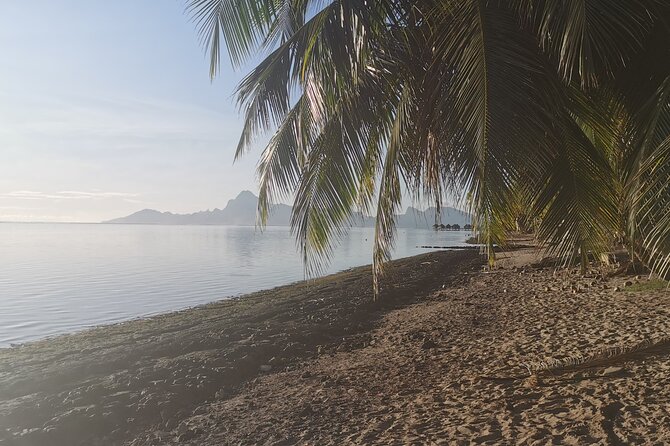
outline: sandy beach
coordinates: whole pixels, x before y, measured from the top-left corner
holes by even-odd
[[[0,445],[214,445],[469,444],[664,444],[670,440],[670,291],[650,283],[646,276],[591,270],[584,278],[575,270],[562,270],[539,261],[539,253],[533,247],[523,247],[502,254],[498,269],[486,272],[477,251],[437,252],[392,262],[384,279],[381,302],[373,302],[369,267],[357,268],[310,282],[302,282],[171,314],[104,327],[0,351]]]

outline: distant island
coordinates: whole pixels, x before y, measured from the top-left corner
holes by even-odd
[[[106,224],[148,224],[171,225],[224,225],[253,226],[256,222],[256,212],[259,198],[249,191],[242,191],[235,199],[231,199],[223,209],[206,210],[189,214],[178,214],[150,209],[145,209],[127,216],[102,222]],[[397,215],[397,228],[432,228],[435,223],[436,207],[430,207],[423,211],[408,206],[404,214]],[[451,207],[443,207],[440,212],[442,222],[463,227],[471,222],[471,218],[469,214]],[[292,207],[284,204],[274,206],[268,220],[268,226],[289,226]],[[355,227],[374,227],[375,218],[358,214],[355,218]]]

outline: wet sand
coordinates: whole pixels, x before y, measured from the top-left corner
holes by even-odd
[[[0,351],[0,445],[309,444],[586,444],[670,443],[670,292],[663,288],[632,291],[647,284],[646,277],[607,275],[608,271],[593,271],[583,278],[575,271],[535,265],[539,255],[532,247],[501,254],[500,270],[483,271],[481,259],[475,251],[433,253],[393,262],[384,281],[381,302],[372,302],[370,268],[358,268],[311,282],[303,282],[181,312],[101,328]]]

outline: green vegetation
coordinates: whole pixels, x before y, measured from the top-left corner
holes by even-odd
[[[238,101],[247,118],[235,157],[243,155],[257,136],[274,132],[259,161],[260,215],[264,222],[271,204],[281,198],[295,197],[292,224],[309,272],[317,270],[328,257],[358,208],[377,217],[373,267],[377,278],[390,254],[395,234],[394,213],[399,210],[404,186],[417,198],[441,203],[446,197],[462,203],[474,214],[473,228],[489,249],[489,260],[494,261],[493,245],[504,244],[508,231],[533,229],[545,245],[566,263],[580,258],[584,268],[590,254],[599,254],[621,244],[662,277],[670,271],[670,23],[670,2],[655,0],[600,0],[580,1],[528,0],[328,0],[188,0],[188,9],[211,56],[211,75],[216,74],[224,38],[234,65],[266,55],[238,86]]]
[[[660,279],[656,279],[647,281],[633,284],[633,285],[623,288],[624,291],[631,292],[649,291],[664,290],[668,290],[670,285],[668,282]]]

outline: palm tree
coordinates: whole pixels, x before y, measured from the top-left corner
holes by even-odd
[[[494,262],[494,244],[504,244],[506,233],[529,215],[536,224],[538,240],[568,264],[580,260],[585,269],[588,254],[608,251],[616,240],[624,241],[632,253],[662,275],[670,272],[670,29],[670,3],[658,0],[599,0],[562,2],[550,0],[328,0],[188,0],[188,9],[211,56],[211,76],[217,74],[223,37],[232,62],[238,65],[262,53],[266,55],[238,86],[238,101],[245,113],[245,123],[235,157],[243,155],[253,140],[269,131],[275,132],[260,158],[258,172],[260,184],[259,221],[264,223],[273,202],[295,196],[292,224],[309,273],[318,271],[348,227],[355,209],[376,215],[374,254],[375,285],[393,246],[396,213],[405,187],[417,198],[441,202],[448,194],[460,198],[474,215],[473,228],[487,247],[489,261]]]

